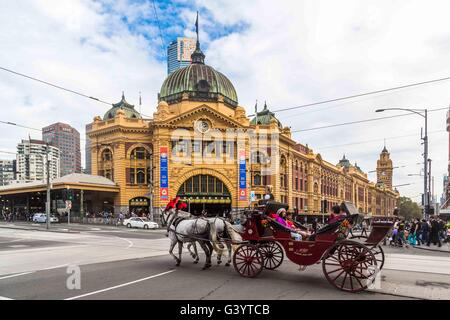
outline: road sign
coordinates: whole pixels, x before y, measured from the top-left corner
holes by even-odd
[[[66,200],[66,209],[71,209],[72,207],[72,201],[68,200]]]

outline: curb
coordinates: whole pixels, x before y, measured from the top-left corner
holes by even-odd
[[[437,249],[429,248],[425,248],[422,246],[415,246],[412,248],[428,251],[441,252],[446,253],[450,253],[450,251],[447,250],[447,251]]]
[[[73,231],[69,230],[67,231],[55,230],[51,230],[36,228],[28,228],[8,226],[1,226],[0,224],[0,228],[11,229],[19,230],[32,231],[41,231],[46,232],[65,233],[81,233],[78,231]]]

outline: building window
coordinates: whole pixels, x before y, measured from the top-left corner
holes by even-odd
[[[145,173],[145,169],[139,169],[137,172],[137,184],[145,184],[145,177],[146,177]]]
[[[143,147],[140,147],[136,148],[132,151],[131,156],[130,158],[132,159],[145,160],[150,159],[150,153]]]
[[[253,184],[257,186],[261,185],[261,175],[259,173],[255,173],[257,174],[254,174],[254,182]]]
[[[105,149],[102,154],[102,160],[105,161],[111,161],[112,159],[112,153],[110,149]]]

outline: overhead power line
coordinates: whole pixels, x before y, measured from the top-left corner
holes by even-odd
[[[5,68],[0,66],[0,70],[2,70],[31,80],[36,81],[54,88],[68,92],[80,96],[111,106],[113,105],[112,103],[102,100],[98,98],[81,93],[77,91],[60,86],[34,77]],[[141,113],[141,115],[146,117],[148,118],[152,118],[149,116]]]
[[[320,147],[313,148],[315,149],[319,149],[319,150],[337,147],[348,146],[353,145],[364,144],[368,143],[381,141],[386,140],[391,140],[404,138],[413,136],[417,136],[419,134],[415,133],[417,134],[411,134],[399,136],[393,136],[384,138],[361,141],[353,142],[335,145],[331,145]],[[430,134],[446,132],[446,130],[438,130],[429,132],[427,133]]]
[[[351,99],[375,94],[387,92],[397,90],[428,84],[449,80],[450,80],[450,77],[441,78],[420,82],[394,87],[363,93],[326,100],[302,105],[293,107],[283,108],[276,110],[270,110],[275,113],[304,108],[334,102]],[[251,114],[253,115],[248,116],[255,116],[255,114]]]
[[[367,119],[354,121],[342,123],[334,124],[323,126],[304,129],[294,130],[290,131],[293,133],[310,131],[329,128],[349,125],[375,121],[389,119],[393,118],[409,116],[414,115],[414,113],[408,113],[404,114],[396,115]],[[428,110],[428,112],[434,112],[444,110],[448,110],[448,107],[443,107],[445,108],[441,108]]]
[[[154,12],[155,14],[155,18],[158,26],[159,32],[159,34],[161,41],[163,51],[163,53],[164,51],[167,58],[167,53],[165,45],[163,38],[163,36],[160,22],[157,11],[156,4],[155,5],[155,0],[152,0]]]
[[[112,105],[111,103],[102,100],[73,90],[64,87],[33,77],[14,71],[0,66],[0,69],[7,72],[32,80],[51,86],[55,88],[75,94],[80,96],[100,102],[105,104]]]

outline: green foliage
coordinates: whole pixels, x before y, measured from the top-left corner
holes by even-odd
[[[408,220],[415,218],[421,218],[422,216],[422,210],[417,203],[413,202],[410,198],[406,197],[400,197],[399,202],[399,214],[404,217],[407,221]]]

